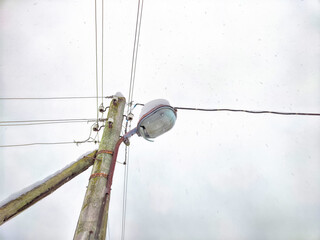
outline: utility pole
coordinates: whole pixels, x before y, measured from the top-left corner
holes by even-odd
[[[120,138],[125,104],[126,102],[125,98],[115,96],[110,104],[107,120],[99,148],[89,181],[89,182],[80,214],[74,236],[74,240],[104,240],[106,235],[106,229],[107,225],[110,196],[110,190],[107,189],[107,184],[112,157],[116,144]],[[112,181],[112,175],[110,180]]]

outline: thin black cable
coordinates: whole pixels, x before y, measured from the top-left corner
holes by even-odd
[[[201,111],[216,111],[214,112],[220,111],[239,112],[251,113],[256,114],[269,114],[288,115],[294,115],[311,116],[320,116],[320,113],[314,113],[296,112],[288,112],[270,111],[263,110],[261,111],[252,110],[234,109],[212,109],[198,108],[180,107],[174,107],[174,109],[184,110]]]
[[[45,143],[41,142],[31,143],[20,144],[6,145],[0,145],[0,148],[9,147],[16,147],[25,146],[42,145],[49,145],[66,144],[72,144],[87,143],[96,142],[94,141],[79,142],[73,141],[75,142],[55,142],[47,143],[49,142]]]

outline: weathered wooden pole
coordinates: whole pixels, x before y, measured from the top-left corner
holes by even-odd
[[[76,176],[81,173],[88,168],[94,163],[95,155],[97,151],[93,151],[93,152],[83,157],[76,162],[63,169],[56,173],[26,189],[20,193],[15,194],[3,202],[0,207],[0,225],[17,215],[37,202],[50,194],[65,183],[72,179]]]
[[[74,236],[74,240],[90,240],[94,239],[105,240],[106,232],[110,195],[107,190],[107,184],[108,176],[111,165],[112,155],[114,151],[116,144],[120,138],[120,134],[122,126],[123,116],[125,104],[126,102],[124,97],[116,97],[111,101],[106,124],[96,158],[92,171],[83,204],[78,221]]]

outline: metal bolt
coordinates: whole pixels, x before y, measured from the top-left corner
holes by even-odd
[[[125,138],[124,140],[124,144],[127,146],[131,145],[130,144],[130,142],[128,138]]]

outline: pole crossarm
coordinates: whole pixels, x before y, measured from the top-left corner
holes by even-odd
[[[32,189],[20,194],[4,203],[0,208],[0,225],[1,225],[10,219],[14,217],[34,204],[39,201],[53,192],[61,186],[72,179],[76,176],[84,171],[92,165],[93,165],[97,151],[96,150],[83,157],[71,165],[62,170],[45,180],[35,185]]]

